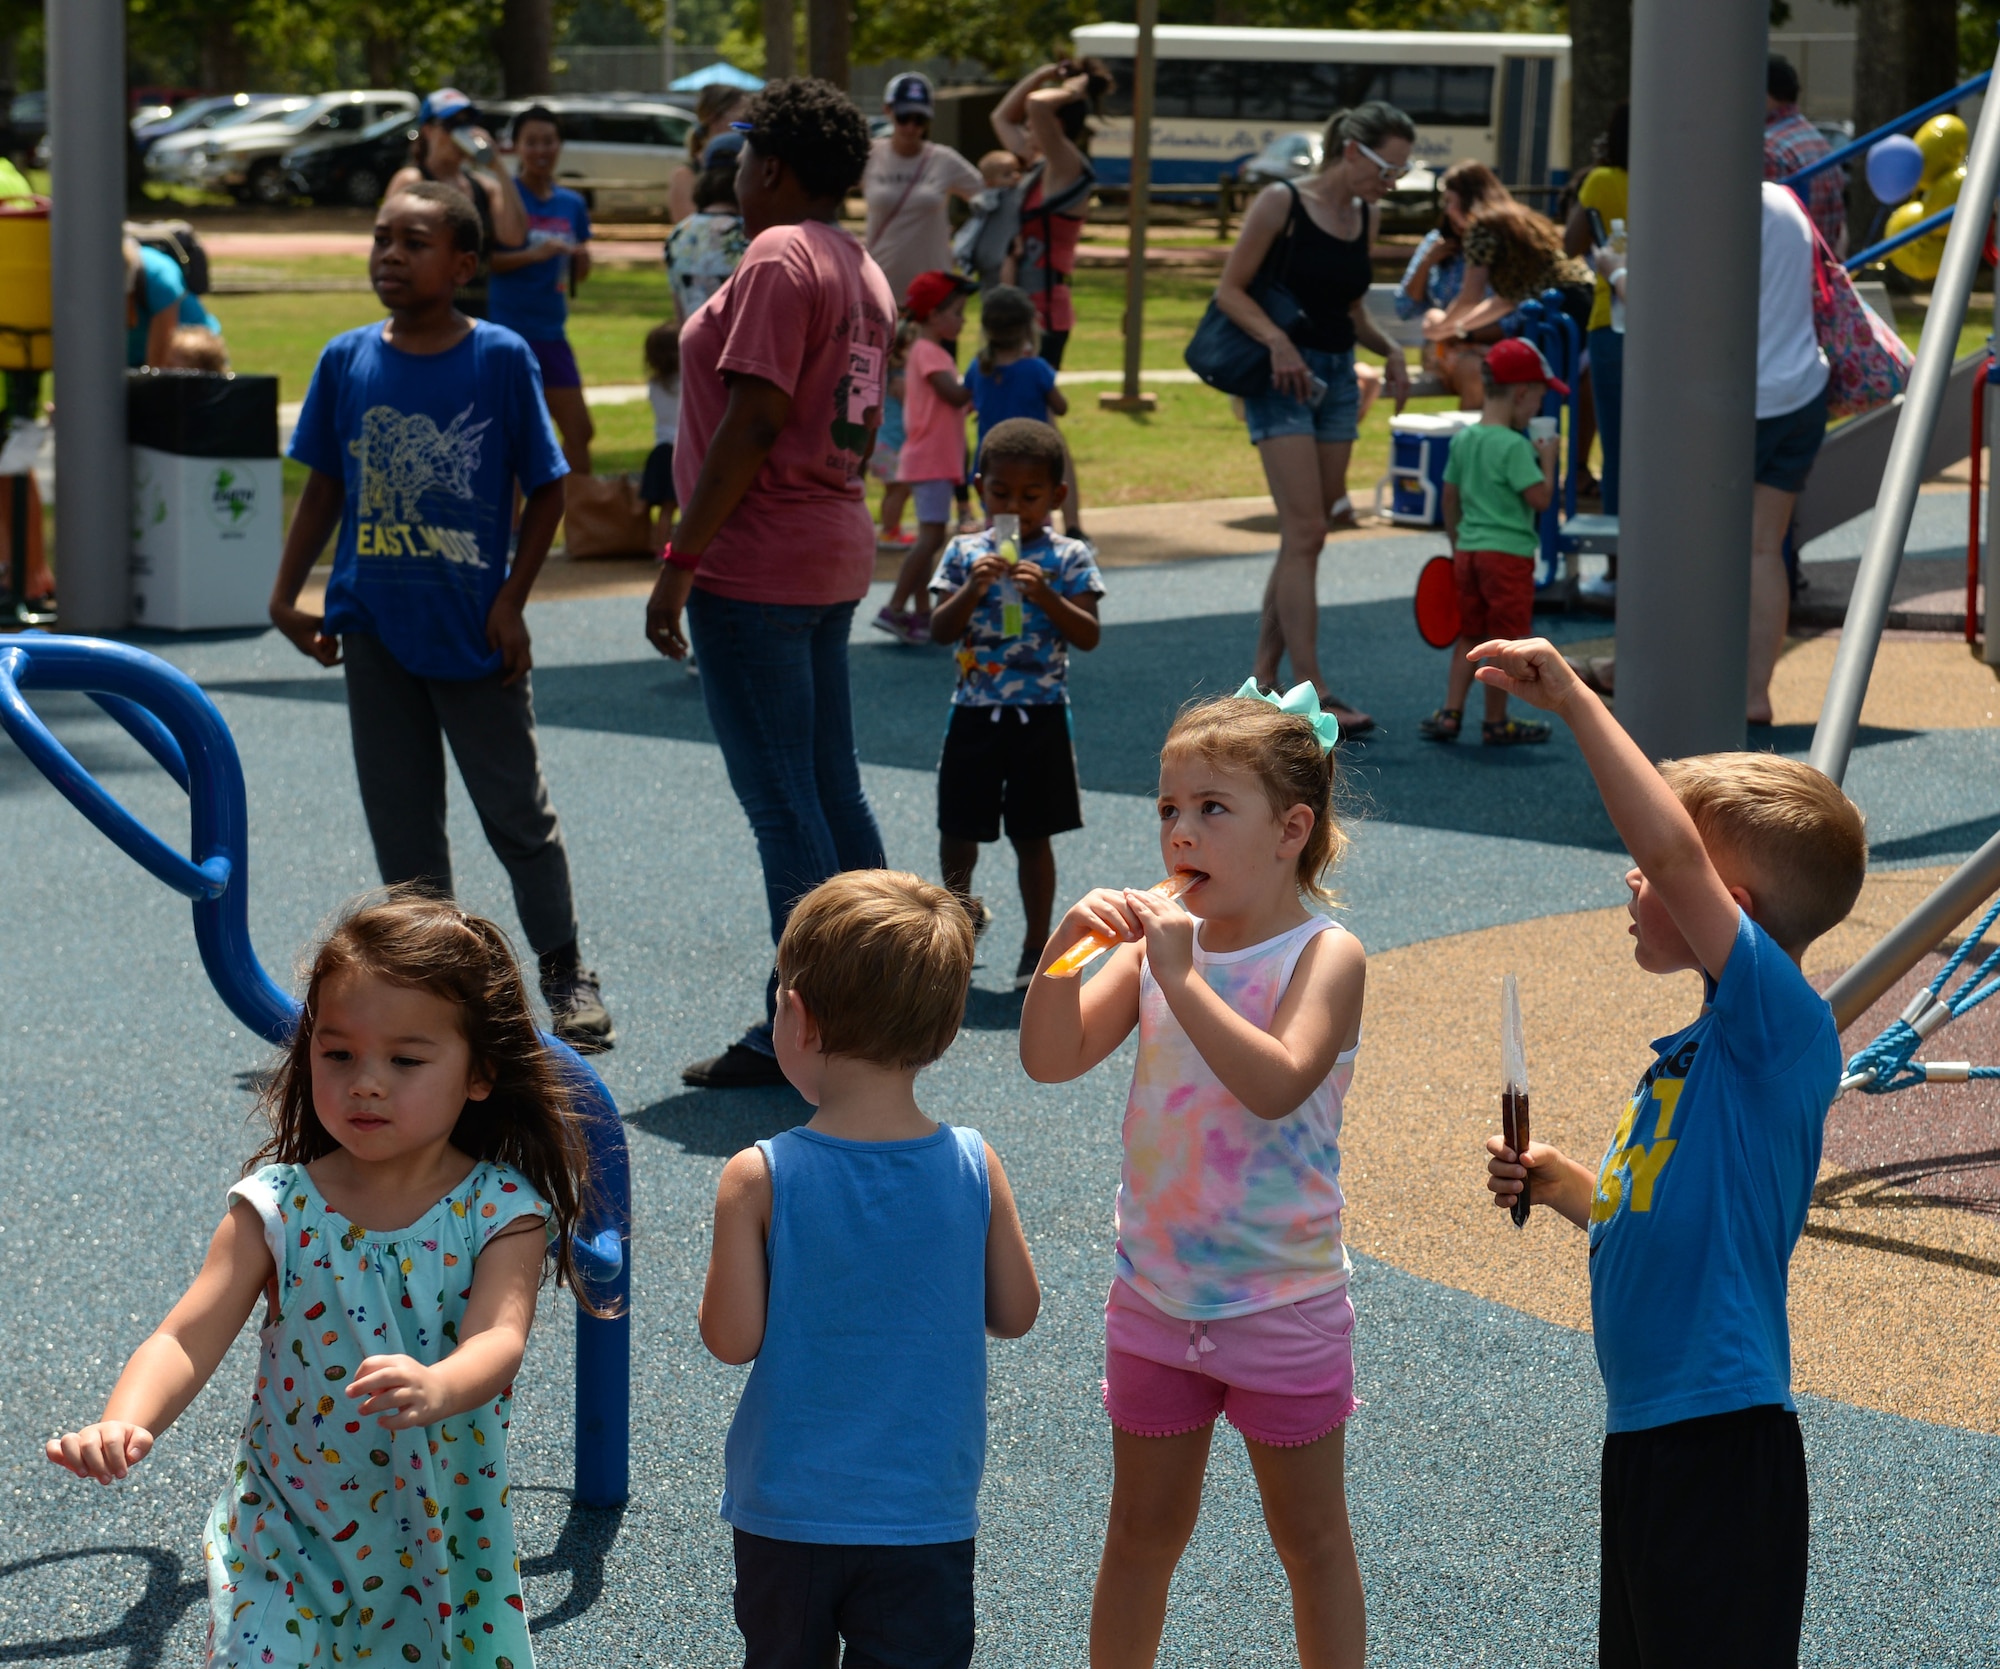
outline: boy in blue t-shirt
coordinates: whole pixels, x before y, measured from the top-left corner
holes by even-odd
[[[1805,764],[1766,753],[1727,753],[1675,761],[1656,770],[1549,642],[1533,639],[1478,644],[1479,680],[1567,720],[1636,866],[1627,876],[1636,962],[1649,973],[1703,972],[1708,1000],[1689,1027],[1660,1040],[1595,1173],[1539,1141],[1517,1156],[1499,1136],[1489,1139],[1489,1185],[1497,1204],[1545,1204],[1588,1232],[1594,1337],[1609,1406],[1603,1452],[1599,1663],[1607,1667],[1699,1663],[1758,1668],[1796,1665],[1806,1589],[1808,1510],[1804,1449],[1790,1385],[1787,1264],[1804,1226],[1819,1165],[1824,1121],[1843,1068],[1833,1012],[1800,971],[1804,949],[1848,915],[1863,882],[1868,849],[1861,814],[1828,778]]]
[[[487,319],[524,337],[540,365],[544,398],[562,438],[564,456],[573,472],[588,476],[594,427],[583,394],[580,371],[565,334],[569,291],[589,275],[591,229],[587,205],[581,194],[555,183],[555,171],[563,146],[557,115],[541,105],[532,105],[515,116],[510,127],[520,171],[514,182],[525,212],[528,234],[523,246],[494,248],[489,257]]]
[[[996,529],[955,538],[946,546],[929,587],[934,604],[929,627],[935,642],[957,641],[958,682],[939,768],[940,851],[945,885],[967,902],[978,932],[991,922],[991,910],[969,892],[981,844],[998,840],[1003,822],[1015,852],[1027,926],[1014,988],[1029,987],[1049,934],[1056,889],[1052,836],[1082,827],[1080,794],[1070,729],[1066,682],[1069,647],[1092,650],[1099,640],[1098,599],[1105,590],[1088,543],[1053,535],[1047,523],[1065,500],[1063,438],[1048,424],[1013,418],[995,425],[982,442],[975,481],[990,516],[1018,516],[1018,545],[1010,554]]]
[[[448,740],[488,838],[509,875],[556,1034],[582,1051],[610,1048],[615,1036],[594,972],[582,966],[566,850],[539,763],[529,672],[533,659],[523,609],[562,513],[565,466],[542,403],[537,363],[517,334],[459,314],[452,297],[475,269],[481,225],[460,191],[426,181],[392,195],[377,213],[369,277],[390,318],[334,337],[321,352],[289,450],[311,472],[294,514],[270,603],[271,620],[301,651],[326,666],[344,664],[352,743],[363,805],[383,879],[452,896],[442,739]],[[340,534],[321,616],[298,608],[300,588],[337,526]],[[516,481],[527,494],[511,568],[507,553]]]

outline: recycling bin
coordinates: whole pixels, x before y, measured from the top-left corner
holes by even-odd
[[[282,468],[278,448],[278,380],[275,376],[146,369],[128,372],[128,432],[132,477],[131,599],[134,625],[181,631],[264,625],[283,536]]]

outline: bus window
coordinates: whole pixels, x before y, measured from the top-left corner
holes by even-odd
[[[1247,70],[1253,78],[1263,66],[1227,61],[1205,61],[1187,65],[1192,72],[1192,108],[1188,113],[1197,118],[1216,119],[1234,119],[1238,113],[1238,78]]]
[[[1439,125],[1487,125],[1491,118],[1493,70],[1485,66],[1445,66],[1440,68],[1436,115],[1432,119]]]

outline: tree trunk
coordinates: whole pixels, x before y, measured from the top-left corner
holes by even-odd
[[[393,87],[402,83],[402,54],[399,40],[385,33],[369,32],[364,44],[364,58],[369,85],[375,87]]]
[[[198,62],[203,86],[235,88],[247,84],[247,55],[243,41],[236,26],[238,20],[234,16],[212,18],[203,29]]]
[[[1956,0],[1858,0],[1855,63],[1854,118],[1857,136],[1888,122],[1907,109],[1953,87],[1958,82]],[[1849,168],[1849,248],[1860,248],[1860,231],[1871,224],[1878,204],[1866,184],[1864,168]]]
[[[762,0],[762,14],[765,51],[765,74],[770,79],[788,78],[796,74],[796,62],[794,16],[794,0]]]
[[[1594,141],[1607,130],[1615,107],[1629,97],[1631,62],[1631,0],[1569,0],[1572,81],[1569,165],[1575,179],[1595,164]]]
[[[505,97],[526,98],[546,94],[552,90],[551,60],[553,45],[552,0],[503,0],[498,49]]]
[[[849,46],[851,27],[849,0],[808,0],[808,57],[811,74],[846,90],[849,80]]]

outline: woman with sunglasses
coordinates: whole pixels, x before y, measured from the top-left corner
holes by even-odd
[[[977,169],[955,150],[929,141],[935,105],[930,82],[920,73],[904,73],[891,79],[883,102],[895,125],[889,135],[873,140],[861,186],[867,207],[866,246],[882,269],[899,304],[912,281],[921,273],[952,268],[949,201],[953,196],[968,201],[985,188]]]
[[[1321,170],[1302,181],[1269,186],[1251,205],[1216,290],[1218,306],[1270,352],[1271,391],[1244,401],[1250,438],[1259,450],[1280,520],[1281,546],[1264,597],[1253,670],[1260,684],[1278,686],[1280,659],[1290,659],[1290,682],[1310,681],[1347,736],[1373,729],[1373,719],[1330,695],[1318,664],[1316,574],[1330,519],[1349,506],[1345,477],[1361,411],[1354,356],[1357,343],[1383,356],[1385,383],[1399,413],[1410,391],[1403,350],[1383,336],[1366,311],[1378,203],[1407,171],[1416,131],[1407,114],[1387,103],[1371,102],[1335,113],[1326,126]],[[1303,311],[1288,329],[1280,329],[1250,292],[1268,266]]]
[[[455,293],[454,306],[469,317],[486,317],[489,260],[496,247],[518,247],[528,240],[528,216],[522,198],[500,162],[498,147],[490,132],[478,124],[478,112],[467,95],[455,88],[440,88],[423,98],[418,113],[418,131],[407,163],[391,178],[384,201],[423,180],[455,187],[471,201],[481,224],[482,248],[473,280]]]

